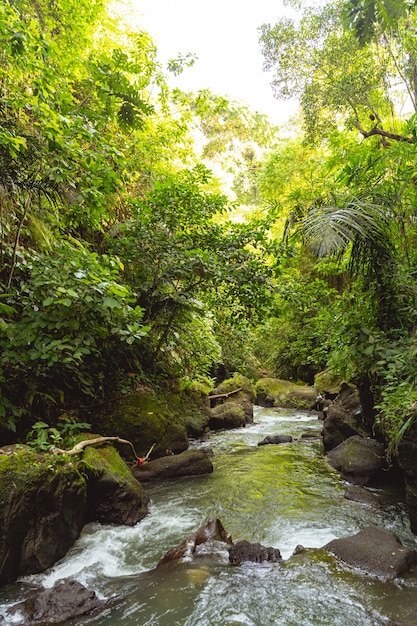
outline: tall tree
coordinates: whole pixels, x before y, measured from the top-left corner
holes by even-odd
[[[406,10],[405,3],[397,2],[331,2],[317,8],[305,8],[298,23],[284,18],[275,25],[262,25],[260,39],[265,59],[265,67],[273,72],[273,87],[277,97],[300,96],[307,131],[310,138],[327,136],[341,124],[357,128],[363,137],[377,135],[384,144],[393,140],[414,143],[415,139],[412,130],[396,118],[395,112],[399,97],[409,94],[414,106],[415,80],[415,41],[410,37],[417,13],[413,7]]]

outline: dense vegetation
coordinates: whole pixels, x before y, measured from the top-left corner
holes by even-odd
[[[416,410],[415,324],[417,319],[415,279],[417,195],[415,170],[417,142],[417,10],[412,3],[399,0],[334,0],[302,9],[295,21],[286,18],[260,28],[260,42],[277,98],[299,96],[302,116],[284,136],[263,116],[206,90],[192,95],[169,89],[149,34],[132,31],[111,13],[106,0],[36,0],[6,0],[0,7],[0,415],[3,431],[23,436],[40,419],[54,424],[60,415],[83,408],[135,389],[138,385],[185,386],[197,380],[238,371],[254,379],[261,368],[276,376],[313,383],[315,374],[327,368],[358,385],[365,405],[393,443],[412,422]],[[183,56],[169,63],[170,71],[181,72],[191,59]]]

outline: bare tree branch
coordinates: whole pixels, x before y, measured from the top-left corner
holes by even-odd
[[[398,141],[413,144],[417,143],[417,138],[398,134],[389,132],[375,126],[374,128],[369,131],[365,130],[358,121],[355,122],[355,126],[363,136],[365,138],[373,136],[379,136],[386,140]]]

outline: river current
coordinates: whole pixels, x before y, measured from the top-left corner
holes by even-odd
[[[410,576],[390,582],[380,582],[349,568],[320,548],[330,540],[354,534],[366,526],[375,525],[396,532],[405,545],[417,548],[417,541],[410,531],[401,491],[389,485],[373,490],[380,500],[381,508],[370,507],[343,498],[347,485],[327,463],[320,439],[300,439],[303,433],[320,434],[321,423],[315,414],[255,407],[255,423],[245,428],[210,434],[206,441],[191,443],[195,447],[208,446],[213,450],[214,473],[210,475],[157,483],[146,489],[151,498],[150,514],[135,527],[117,527],[89,524],[65,558],[44,574],[26,578],[0,590],[0,626],[20,623],[18,618],[7,618],[7,608],[31,594],[34,586],[52,587],[57,580],[71,578],[78,580],[102,597],[119,599],[103,613],[65,624],[107,626],[377,626],[395,621],[408,626],[417,626],[417,578]],[[235,541],[244,539],[281,549],[282,563],[229,565],[227,552],[221,543],[208,553],[203,546],[198,557],[192,561],[155,570],[155,565],[164,554],[211,517],[218,517]],[[297,440],[288,444],[257,446],[265,435],[290,434]],[[293,552],[298,544],[312,549],[294,556]]]

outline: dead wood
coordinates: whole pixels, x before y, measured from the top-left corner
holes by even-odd
[[[210,395],[209,398],[210,400],[215,399],[226,398],[243,390],[243,388],[241,387],[237,389],[227,393],[214,395]]]
[[[122,439],[118,437],[114,436],[109,436],[105,437],[100,437],[92,439],[86,440],[81,441],[72,448],[70,450],[66,450],[55,447],[52,447],[50,451],[55,454],[65,454],[71,456],[78,454],[85,448],[88,446],[102,444],[100,443],[113,442],[127,444],[131,447],[134,455],[136,459],[139,459],[138,455],[137,455],[133,445],[130,441]]]

